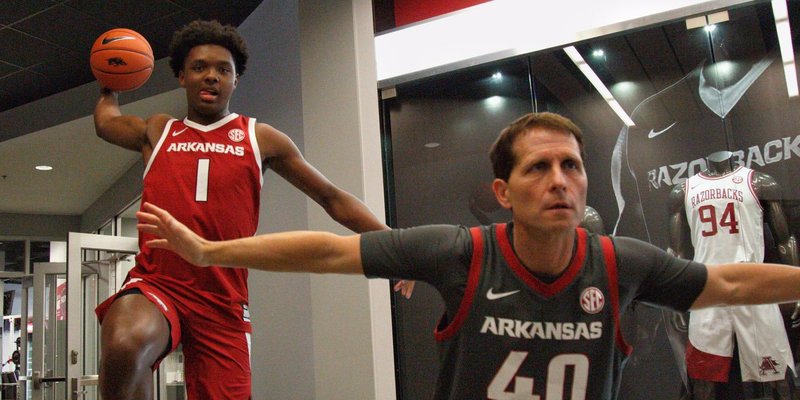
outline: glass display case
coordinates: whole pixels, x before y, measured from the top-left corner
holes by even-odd
[[[772,177],[779,187],[788,229],[795,238],[800,232],[800,188],[793,176],[800,168],[800,97],[792,96],[776,24],[786,18],[775,16],[770,2],[759,2],[589,40],[569,46],[506,59],[382,88],[381,104],[390,226],[401,227],[438,223],[473,225],[507,221],[510,214],[496,203],[490,189],[492,174],[487,151],[502,128],[527,112],[552,111],[569,117],[584,131],[589,189],[587,201],[603,218],[608,234],[635,237],[665,250],[670,248],[670,192],[707,166],[707,156],[718,151],[731,151],[734,168],[742,165]],[[624,371],[620,399],[679,399],[687,393],[684,351],[686,333],[685,318],[635,302],[623,320],[624,336],[636,348]],[[412,299],[393,301],[399,399],[431,398],[437,370],[437,350],[431,334],[445,307],[434,289],[421,283]],[[800,43],[800,1],[787,1],[795,59]],[[765,261],[780,261],[771,230],[765,226]],[[800,343],[800,333],[786,325],[792,347]],[[582,71],[588,65],[606,93]],[[793,308],[783,310],[788,322]],[[763,389],[753,388],[751,397]]]

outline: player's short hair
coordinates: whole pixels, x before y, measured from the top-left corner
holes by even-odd
[[[521,135],[535,128],[539,127],[562,131],[572,134],[575,138],[579,147],[581,159],[585,159],[582,130],[569,119],[558,114],[547,112],[530,113],[521,117],[503,129],[491,148],[490,153],[490,157],[495,178],[501,179],[507,181],[516,162],[513,151],[513,145],[516,139]]]
[[[170,55],[170,66],[175,76],[179,77],[179,72],[183,69],[185,60],[191,49],[196,46],[210,44],[222,46],[231,52],[235,65],[236,74],[240,76],[245,72],[248,55],[246,43],[233,26],[221,24],[217,21],[194,20],[174,33],[169,49]]]

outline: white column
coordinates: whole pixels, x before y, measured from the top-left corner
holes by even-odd
[[[376,71],[375,67],[371,3],[367,0],[333,1],[309,1],[300,1],[301,61],[305,156],[337,185],[363,199],[373,212],[382,219],[384,215]],[[388,281],[379,280],[369,281],[362,276],[311,276],[312,317],[317,399],[395,399],[393,353]],[[345,233],[344,229],[330,219],[321,208],[309,200],[309,228]]]

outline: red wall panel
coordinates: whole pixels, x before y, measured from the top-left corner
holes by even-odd
[[[398,27],[444,14],[469,7],[475,5],[487,2],[491,0],[394,0],[394,7],[396,28]]]

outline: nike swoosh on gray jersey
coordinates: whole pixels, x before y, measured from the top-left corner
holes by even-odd
[[[509,296],[510,296],[519,292],[519,290],[509,291],[510,292],[493,293],[493,289],[491,288],[487,291],[486,295],[487,299],[491,300],[495,300]]]
[[[648,134],[648,138],[652,139],[665,132],[674,126],[677,122],[674,122],[666,128],[662,130],[657,132],[652,129],[650,131]]]

